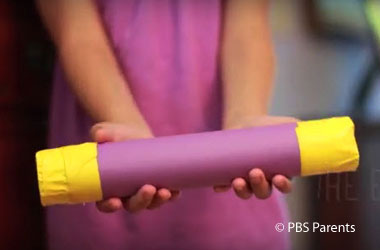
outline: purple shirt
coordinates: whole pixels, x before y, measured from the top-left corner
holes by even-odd
[[[221,89],[218,59],[221,25],[222,3],[218,0],[103,0],[98,2],[100,14],[121,68],[142,113],[156,136],[189,133],[220,129],[221,119]],[[287,223],[285,204],[276,190],[271,197],[263,201],[253,198],[247,201],[236,198],[232,191],[224,194],[215,194],[210,187],[206,189],[184,190],[180,199],[154,211],[145,211],[137,215],[131,215],[123,210],[109,215],[98,212],[93,204],[51,207],[47,209],[48,233],[48,241],[50,249],[173,249],[289,249],[288,233],[277,233],[274,227],[277,222]],[[55,73],[51,114],[50,147],[89,141],[88,132],[92,124],[91,120],[82,110],[67,86],[61,69],[58,65]]]

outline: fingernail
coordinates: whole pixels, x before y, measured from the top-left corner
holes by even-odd
[[[260,175],[255,175],[254,177],[253,175],[252,182],[254,184],[260,184],[262,180],[262,176]]]
[[[285,181],[282,179],[280,179],[278,183],[279,186],[283,187],[285,185]]]
[[[140,191],[142,193],[138,194],[138,193],[135,195],[140,195],[140,197],[144,199],[148,199],[150,196],[150,192],[148,190],[144,189]]]

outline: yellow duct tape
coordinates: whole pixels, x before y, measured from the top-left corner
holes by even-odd
[[[353,171],[357,169],[359,162],[359,154],[354,132],[354,125],[352,121],[349,117],[338,117],[334,118],[302,122],[298,122],[298,127],[296,128],[296,132],[298,139],[300,151],[301,165],[301,176]]]
[[[97,143],[83,143],[83,144],[39,151],[36,155],[37,169],[38,178],[41,202],[44,206],[58,204],[66,204],[97,201],[102,199],[102,194],[100,178],[98,169],[97,154]]]

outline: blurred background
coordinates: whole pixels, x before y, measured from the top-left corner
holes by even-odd
[[[296,179],[293,193],[288,196],[291,221],[327,224],[355,224],[356,233],[292,233],[292,249],[380,249],[380,176],[379,155],[380,148],[380,0],[282,0],[272,1],[271,18],[277,59],[276,72],[276,84],[271,113],[277,115],[291,115],[304,119],[321,118],[336,115],[351,115],[357,124],[357,135],[361,156],[360,170],[355,173]],[[34,152],[45,147],[51,76],[54,62],[54,49],[40,21],[32,1],[0,0],[0,132],[0,249],[45,249],[43,211],[39,203],[34,160]]]

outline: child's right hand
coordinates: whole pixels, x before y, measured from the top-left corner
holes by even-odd
[[[170,190],[163,188],[158,189],[152,185],[146,184],[140,188],[136,194],[130,197],[120,198],[119,197],[111,198],[97,202],[96,205],[99,211],[108,213],[110,212],[114,212],[124,207],[124,209],[132,213],[135,213],[145,209],[152,209],[157,208],[169,201],[176,199],[180,194],[178,190]],[[101,143],[102,142],[112,142],[138,138],[151,138],[153,134],[145,129],[140,129],[119,124],[105,123],[98,123],[91,128],[91,135],[94,141]]]

